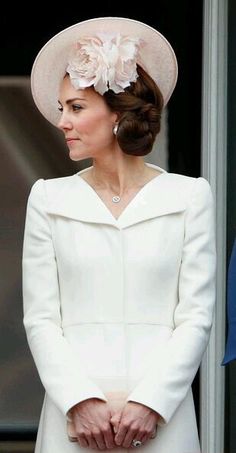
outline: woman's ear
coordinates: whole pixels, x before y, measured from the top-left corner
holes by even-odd
[[[112,117],[112,121],[114,125],[119,123],[121,116],[120,112],[113,112]]]

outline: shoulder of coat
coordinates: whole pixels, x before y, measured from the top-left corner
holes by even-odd
[[[180,200],[188,205],[194,197],[200,198],[201,200],[208,199],[212,198],[212,192],[211,187],[207,179],[201,176],[197,177],[192,177],[184,175],[172,173],[168,173],[168,178],[164,179],[166,184],[163,188],[165,192],[168,192],[170,196],[180,201]]]
[[[55,197],[66,190],[67,191],[73,188],[75,183],[75,180],[77,176],[77,174],[72,174],[74,175],[69,176],[53,178],[48,179],[44,179],[44,181],[46,192],[49,196],[54,198]]]
[[[181,190],[191,190],[191,189],[199,178],[184,175],[175,173],[169,173],[166,173],[167,177],[165,180],[166,185],[169,185],[170,189],[176,189],[174,188]]]
[[[68,187],[70,187],[70,185],[74,183],[76,175],[77,174],[72,174],[74,175],[68,176],[55,178],[47,179],[44,180],[47,188],[52,190],[57,189]]]
[[[48,179],[44,179],[45,183],[49,186],[53,186],[58,187],[65,184],[69,184],[75,178],[76,174],[73,174],[73,175],[61,177],[57,177]]]
[[[167,177],[163,178],[162,183],[162,188],[163,192],[167,198],[174,199],[177,201],[182,202],[187,206],[192,197],[193,193],[195,193],[196,188],[200,185],[201,187],[201,182],[205,179],[201,177],[193,177],[175,173],[169,173],[165,173]]]

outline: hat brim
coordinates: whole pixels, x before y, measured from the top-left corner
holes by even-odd
[[[126,36],[139,38],[143,40],[145,44],[140,54],[144,68],[157,84],[163,96],[165,105],[166,105],[175,87],[177,79],[178,69],[176,57],[172,47],[163,35],[153,28],[141,22],[132,19],[111,17],[101,17],[80,22],[65,29],[56,35],[47,42],[38,54],[33,65],[31,75],[31,88],[34,101],[40,111],[48,121],[55,125],[57,124],[59,119],[58,102],[58,97],[60,84],[65,74],[68,61],[68,56],[74,44],[84,36],[92,36],[99,32],[102,33],[116,32]]]

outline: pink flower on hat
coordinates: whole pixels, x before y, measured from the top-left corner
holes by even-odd
[[[101,34],[91,37],[84,37],[76,44],[76,48],[69,60],[66,71],[69,73],[72,85],[77,89],[82,89],[87,87],[94,86],[94,89],[102,95],[110,89],[117,93],[124,91],[125,88],[129,86],[131,82],[135,82],[138,76],[137,71],[137,61],[139,53],[140,43],[139,39],[122,36],[119,34],[114,35],[110,34]]]

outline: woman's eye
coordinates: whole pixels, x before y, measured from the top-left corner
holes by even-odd
[[[81,105],[77,104],[73,104],[72,106],[72,110],[75,111],[81,110],[82,109]],[[58,106],[58,110],[61,112],[63,112],[63,108],[62,106]]]
[[[80,110],[82,108],[81,105],[77,104],[73,104],[72,107],[74,112],[75,111]]]

